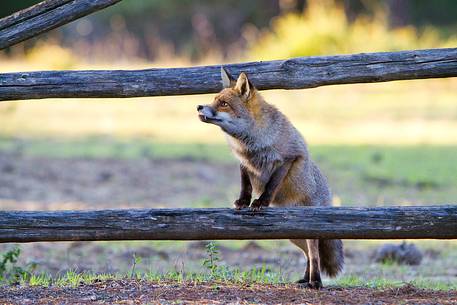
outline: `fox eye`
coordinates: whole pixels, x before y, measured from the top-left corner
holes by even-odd
[[[220,104],[221,107],[228,107],[228,103],[224,101],[221,101]]]

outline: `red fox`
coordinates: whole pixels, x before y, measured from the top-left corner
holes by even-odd
[[[224,88],[214,99],[210,105],[197,105],[198,114],[201,121],[219,126],[225,133],[231,149],[240,162],[241,184],[241,189],[239,197],[234,203],[235,209],[249,208],[254,211],[258,211],[263,207],[272,206],[276,207],[297,206],[326,206],[331,205],[331,193],[327,181],[314,162],[310,158],[304,139],[287,118],[275,107],[265,101],[250,81],[245,73],[241,73],[236,81],[225,69],[221,68],[222,83]],[[302,249],[307,258],[307,264],[303,278],[297,282],[311,288],[318,289],[323,287],[320,274],[321,269],[330,276],[335,276],[342,270],[344,261],[342,240],[299,240],[290,241]],[[253,192],[259,197],[251,202]]]

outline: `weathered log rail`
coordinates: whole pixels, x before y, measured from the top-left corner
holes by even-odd
[[[411,206],[409,207],[339,208],[325,207],[292,208],[284,209],[270,208],[257,212],[252,212],[248,210],[236,211],[232,209],[152,209],[130,210],[67,211],[0,211],[0,243],[13,242],[62,241],[89,240],[194,240],[231,239],[237,240],[250,239],[330,238],[355,239],[457,239],[457,206]]]
[[[225,66],[234,76],[243,71],[249,74],[250,79],[258,89],[297,89],[339,84],[379,82],[412,79],[457,77],[457,48],[423,50],[345,55],[295,58],[286,60],[230,64]],[[47,71],[10,73],[0,74],[0,100],[38,99],[47,98],[101,98],[182,95],[210,93],[218,92],[221,88],[220,65],[184,68],[133,70],[67,71]]]
[[[0,19],[0,50],[60,26],[99,10],[103,9],[116,3],[122,0],[49,0],[44,1],[6,17]]]

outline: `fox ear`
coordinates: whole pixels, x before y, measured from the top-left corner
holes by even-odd
[[[225,68],[221,66],[221,75],[223,88],[230,88],[234,86],[235,84],[235,80]]]
[[[235,88],[235,89],[239,91],[240,95],[246,99],[248,101],[254,92],[254,88],[252,84],[249,80],[247,76],[243,71],[239,76],[236,83]]]

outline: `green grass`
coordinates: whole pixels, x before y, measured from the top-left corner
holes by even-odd
[[[414,286],[420,288],[438,290],[445,290],[443,291],[452,290],[457,290],[457,280],[443,281],[435,281],[428,279],[420,277],[419,277],[409,282]]]
[[[441,281],[435,281],[419,277],[411,281],[401,281],[382,277],[376,278],[372,278],[368,279],[363,277],[349,274],[341,277],[334,281],[330,281],[330,284],[336,286],[349,288],[350,287],[362,287],[380,289],[399,287],[408,284],[418,288],[447,291],[457,289],[457,280]]]
[[[30,278],[22,280],[20,283],[22,285],[47,287],[51,286],[62,287],[76,287],[83,284],[91,284],[100,281],[106,281],[112,279],[120,279],[124,277],[116,274],[95,274],[87,272],[80,273],[70,270],[65,273],[65,274],[55,277],[49,274],[44,273],[38,274],[33,274]]]
[[[164,274],[160,274],[153,271],[145,272],[138,272],[133,275],[127,274],[95,274],[87,272],[79,273],[73,271],[69,271],[62,275],[56,277],[46,274],[32,275],[29,279],[21,281],[20,285],[37,286],[76,287],[83,284],[91,284],[102,281],[124,279],[145,280],[151,282],[171,281],[178,283],[188,282],[203,283],[207,282],[220,283],[245,284],[282,284],[287,283],[283,276],[279,273],[269,271],[265,265],[261,268],[253,268],[243,271],[239,269],[224,268],[216,275],[208,273],[185,273],[173,271]],[[341,277],[336,280],[329,280],[325,281],[327,285],[347,288],[354,287],[362,287],[380,289],[395,287],[400,287],[406,284],[410,284],[419,288],[437,290],[457,290],[457,280],[441,281],[433,281],[420,277],[408,282],[384,278],[371,278],[369,279],[354,275],[349,274]]]
[[[152,270],[145,272],[138,271],[133,273],[121,274],[96,274],[88,272],[77,272],[73,270],[68,271],[61,275],[55,276],[46,273],[34,274],[27,278],[22,279],[19,283],[24,286],[38,286],[47,287],[51,286],[62,287],[75,287],[85,284],[91,284],[102,281],[124,279],[144,280],[152,282],[169,281],[178,283],[189,282],[202,283],[206,282],[244,284],[277,284],[286,282],[283,276],[279,273],[272,272],[265,265],[261,268],[253,268],[246,270],[242,270],[238,268],[229,268],[221,265],[219,271],[215,273],[207,272],[191,272],[189,273],[177,271],[172,271],[164,273],[158,273]]]
[[[437,146],[415,145],[413,146],[322,146],[312,147],[311,150],[317,158],[328,163],[330,166],[338,168],[346,168],[359,171],[363,177],[369,181],[376,182],[380,184],[389,185],[394,184],[408,186],[415,186],[422,189],[453,185],[457,184],[457,175],[455,175],[457,168],[457,146]]]
[[[397,146],[365,145],[313,145],[309,148],[313,157],[330,180],[337,206],[341,201],[344,205],[397,205],[454,203],[457,197],[457,189],[453,186],[457,185],[457,146],[421,145]],[[132,139],[116,139],[108,137],[94,137],[75,139],[62,139],[30,138],[15,139],[10,137],[0,137],[0,151],[36,157],[63,158],[108,158],[119,159],[158,158],[200,160],[233,163],[235,167],[236,161],[226,144],[180,143],[156,141],[144,138]],[[202,197],[194,206],[199,207],[211,207],[218,204]]]
[[[78,272],[75,270],[68,270],[62,274],[51,275],[45,272],[38,273],[33,270],[19,273],[15,282],[8,278],[0,278],[0,285],[17,284],[32,286],[39,286],[76,287],[83,284],[91,284],[97,281],[104,281],[112,279],[123,279],[146,280],[155,282],[162,281],[171,281],[179,283],[190,281],[200,283],[204,282],[245,284],[250,283],[275,284],[287,282],[281,272],[276,272],[272,270],[264,264],[260,267],[253,267],[248,269],[244,269],[228,266],[222,263],[220,257],[218,244],[212,241],[207,244],[206,249],[206,258],[200,262],[204,271],[194,272],[186,272],[183,265],[181,269],[175,266],[175,270],[162,273],[158,272],[151,263],[149,270],[145,271],[138,266],[142,263],[142,258],[134,253],[130,262],[130,270],[122,273],[110,274],[105,273],[97,274],[89,272]],[[25,269],[15,259],[10,269]],[[20,248],[15,248],[17,251],[17,258],[21,252]],[[7,251],[5,255],[13,252]]]
[[[210,160],[219,161],[230,160],[232,157],[226,145],[216,144],[182,143],[168,143],[157,141],[152,141],[145,139],[137,139],[123,140],[104,137],[94,137],[74,139],[33,138],[17,139],[9,137],[0,137],[0,152],[19,153],[29,156],[56,158],[102,158],[125,159],[148,158],[168,158],[172,159],[181,158],[190,158],[200,160]]]
[[[315,145],[310,147],[313,158],[319,163],[323,163],[330,167],[342,170],[346,169],[357,172],[368,181],[385,185],[397,184],[407,186],[414,186],[424,189],[457,184],[457,146],[436,146],[424,145],[402,146],[334,145]],[[199,160],[224,161],[232,162],[236,161],[225,144],[179,143],[154,141],[143,139],[122,140],[104,137],[93,137],[78,139],[45,139],[41,138],[17,139],[6,137],[0,137],[0,152],[19,153],[29,156],[56,158],[102,158],[125,159],[148,158],[187,158]]]
[[[278,272],[271,272],[265,265],[261,268],[253,268],[243,271],[236,268],[222,268],[220,272],[216,275],[209,273],[187,273],[172,271],[164,274],[160,274],[153,271],[145,272],[138,272],[133,275],[129,274],[95,274],[88,272],[79,273],[74,271],[69,271],[62,275],[55,277],[48,274],[43,274],[33,275],[29,278],[19,283],[24,286],[38,286],[47,287],[51,286],[60,287],[76,287],[82,285],[86,285],[109,280],[119,280],[123,279],[144,280],[150,282],[174,282],[179,284],[186,282],[200,283],[229,284],[285,284],[289,282]],[[457,280],[441,281],[435,281],[421,277],[418,277],[411,281],[403,281],[385,278],[381,277],[368,279],[360,276],[350,274],[340,277],[335,280],[324,280],[326,286],[347,288],[356,287],[361,287],[377,289],[382,289],[400,287],[406,284],[419,288],[425,289],[446,291],[451,290],[457,290]]]
[[[454,203],[457,196],[457,175],[457,146],[426,146],[422,145],[400,146],[332,145],[314,145],[310,148],[313,157],[329,178],[336,200],[336,205],[363,206],[402,204],[409,205]],[[214,162],[226,162],[237,165],[226,144],[165,143],[146,139],[121,140],[107,137],[94,137],[78,139],[16,139],[4,137],[0,139],[0,151],[32,157],[57,158],[103,158],[126,159],[151,158],[181,158]],[[72,286],[96,281],[102,278],[132,278],[153,281],[192,281],[196,282],[219,281],[238,283],[283,283],[293,281],[301,275],[301,270],[285,273],[275,267],[265,266],[246,269],[233,268],[221,263],[218,273],[203,272],[200,263],[186,260],[185,266],[173,266],[173,260],[166,263],[160,261],[160,268],[152,256],[139,265],[134,271],[130,269],[131,259],[117,263],[119,274],[96,274],[71,271],[61,274],[38,273],[31,276],[24,284],[44,286]],[[457,258],[456,244],[451,241],[413,241],[424,251],[437,249],[440,253],[438,259],[429,259],[419,267],[401,266],[394,264],[370,264],[367,258],[360,264],[358,259],[348,260],[348,273],[335,281],[326,281],[325,284],[351,287],[358,286],[379,288],[394,287],[409,283],[422,288],[446,290],[457,289],[457,284],[450,273]],[[121,242],[104,242],[98,243],[102,248],[119,255],[146,246],[155,249],[185,254],[187,242],[149,241]],[[346,241],[344,246],[359,255],[367,255],[380,245],[381,241]],[[257,241],[267,252],[290,246],[287,241]],[[219,245],[235,250],[242,250],[247,241],[222,241]],[[202,198],[193,205],[199,207],[220,207],[222,203]],[[57,259],[66,252],[55,250],[50,255]],[[100,261],[104,263],[106,254],[100,254]]]
[[[21,284],[27,284],[31,286],[37,286],[48,287],[52,282],[52,276],[47,274],[36,274],[38,275],[33,274],[28,281],[29,282],[24,282]]]
[[[154,282],[193,283],[236,284],[284,284],[291,283],[299,277],[301,270],[297,270],[294,274],[287,274],[276,266],[264,263],[255,267],[233,267],[220,260],[218,252],[221,248],[222,243],[218,242],[214,249],[207,246],[205,259],[195,261],[203,268],[176,263],[174,267],[170,264],[164,272],[158,269],[154,262],[145,263],[134,254],[131,258],[124,258],[124,262],[128,267],[122,271],[115,273],[96,273],[89,271],[79,271],[72,269],[54,274],[40,271],[32,271],[17,282],[24,286],[33,286],[76,287],[80,285],[109,280],[121,280],[125,279]],[[370,264],[365,260],[358,258],[348,258],[346,269],[350,269],[334,280],[324,277],[324,286],[349,287],[362,287],[380,289],[399,287],[408,284],[420,288],[438,290],[457,290],[457,281],[445,268],[452,268],[456,258],[455,243],[440,241],[419,241],[418,245],[422,250],[433,249],[442,251],[437,259],[427,259],[419,266],[413,266],[399,265],[395,263],[379,264]],[[369,248],[380,241],[372,241],[368,243],[363,243],[359,241],[347,241],[345,247],[365,257],[370,252]],[[213,255],[213,260],[210,265],[204,262]],[[126,245],[119,243],[134,250],[135,244]],[[26,264],[26,260],[18,263],[19,267]],[[8,285],[9,281],[4,281],[1,285]],[[139,242],[136,246],[142,245],[146,242]],[[363,248],[364,252],[358,252]],[[161,246],[166,247],[166,243]],[[276,243],[276,248],[280,247]]]

